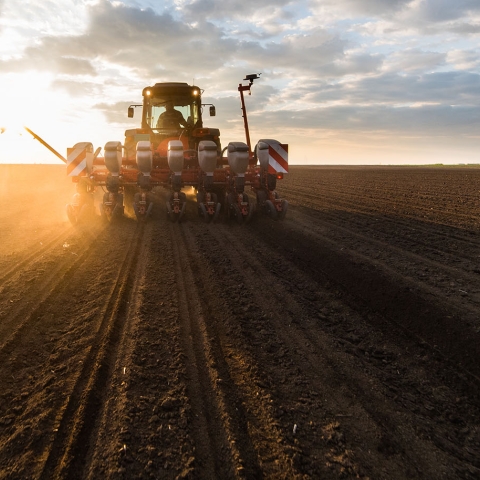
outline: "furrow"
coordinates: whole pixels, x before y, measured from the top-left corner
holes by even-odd
[[[194,276],[187,252],[188,248],[185,239],[184,226],[170,225],[170,230],[175,262],[176,275],[178,284],[180,332],[187,361],[187,371],[189,382],[187,387],[193,411],[193,433],[195,441],[198,462],[201,467],[199,471],[200,478],[235,478],[241,467],[242,456],[233,440],[233,433],[230,427],[231,420],[225,406],[225,402],[216,386],[219,377],[216,368],[216,356],[206,332],[204,314],[195,284]]]
[[[281,266],[281,270],[270,271],[268,258],[262,247],[256,248],[256,240],[245,236],[241,241],[236,234],[227,230],[222,233],[220,243],[227,250],[227,244],[238,254],[229,258],[235,270],[243,272],[244,284],[248,285],[253,301],[270,313],[263,324],[267,334],[263,335],[264,348],[271,353],[284,350],[291,352],[291,356],[300,371],[294,376],[301,381],[298,395],[300,402],[308,404],[310,392],[322,392],[325,385],[329,385],[330,391],[324,394],[326,411],[314,412],[310,411],[308,416],[316,423],[321,423],[322,416],[341,419],[354,413],[357,421],[362,418],[362,424],[370,424],[370,432],[355,431],[355,425],[347,425],[348,421],[343,420],[344,430],[356,437],[370,438],[370,442],[375,443],[375,437],[392,438],[392,448],[402,453],[408,464],[417,465],[423,472],[427,467],[418,453],[424,446],[414,429],[421,423],[421,415],[414,414],[415,408],[403,408],[394,402],[386,402],[381,386],[382,373],[373,372],[360,372],[357,365],[354,376],[346,366],[352,363],[336,342],[323,332],[315,313],[317,302],[311,302],[312,292],[307,290],[301,304],[301,296],[291,296],[282,284],[288,277],[289,283],[294,279],[298,285],[304,283],[303,274],[298,268],[278,260],[278,254],[272,254],[271,263]],[[476,464],[475,458],[454,449],[453,443],[447,447],[438,446],[448,456],[452,450],[458,459]],[[316,291],[315,295],[324,307],[339,302],[327,292]],[[353,325],[362,319],[346,305],[341,307]],[[350,458],[352,472],[360,472],[360,467],[356,468],[354,456]],[[373,389],[365,390],[364,385],[370,383]],[[293,367],[287,363],[286,374]],[[386,371],[391,372],[391,366],[386,363]],[[318,442],[317,447],[321,452],[322,442]],[[301,429],[309,430],[308,426],[302,424]],[[400,422],[403,426],[401,430],[396,427]],[[265,295],[265,285],[270,287]],[[390,348],[395,351],[395,341]],[[400,363],[398,369],[406,367]],[[351,403],[354,398],[354,409]]]
[[[60,240],[65,238],[65,236],[71,229],[71,227],[65,229],[59,234],[52,239],[50,235],[44,236],[40,242],[36,241],[36,247],[29,249],[29,254],[21,259],[22,260],[5,270],[0,278],[0,288],[2,288],[5,282],[11,279],[13,276],[18,274],[21,269],[27,268],[37,260],[39,256],[49,254],[57,245]]]
[[[288,223],[301,229],[301,225],[310,224],[308,235],[314,240],[330,244],[330,248],[341,249],[345,254],[354,253],[358,258],[362,258],[385,270],[391,269],[390,264],[397,265],[400,258],[402,265],[401,275],[411,282],[411,288],[423,289],[431,295],[435,295],[442,299],[447,289],[449,301],[460,302],[465,294],[465,288],[472,292],[480,292],[480,280],[472,276],[473,265],[469,262],[460,265],[453,255],[442,254],[442,262],[433,259],[428,256],[415,254],[413,245],[409,248],[401,243],[397,246],[395,241],[378,240],[369,236],[365,233],[360,233],[347,227],[339,226],[335,219],[316,221],[315,217],[301,210],[292,210]],[[472,318],[476,316],[478,305],[464,304],[462,307],[471,313]],[[457,285],[456,289],[451,286],[452,280]],[[427,248],[423,247],[424,253]]]
[[[14,329],[3,341],[0,347],[0,365],[4,363],[1,359],[6,358],[11,358],[17,340],[24,335],[26,331],[32,329],[38,321],[44,311],[48,306],[52,299],[65,289],[69,279],[89,258],[92,252],[88,249],[84,249],[82,253],[59,265],[48,273],[47,277],[42,279],[42,283],[38,289],[31,290],[28,297],[28,301],[19,300],[16,305],[7,311],[7,316],[1,322],[0,333]]]
[[[96,427],[96,423],[101,413],[115,361],[129,313],[129,301],[137,272],[136,265],[143,239],[143,226],[139,226],[128,247],[104,310],[101,314],[102,321],[76,382],[59,420],[58,431],[40,476],[41,479],[59,478],[70,479],[82,478],[85,461],[89,452],[90,438]]]

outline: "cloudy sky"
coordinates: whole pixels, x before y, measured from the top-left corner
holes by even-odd
[[[230,141],[245,141],[237,86],[247,73],[263,73],[246,98],[253,143],[260,138],[274,138],[290,145],[290,163],[307,164],[480,163],[480,0],[471,0],[131,0],[0,0],[0,132],[0,163],[23,162],[56,162],[56,158],[21,128],[25,124],[65,156],[66,148],[80,141],[91,141],[95,148],[113,140],[123,140],[124,130],[138,125],[139,110],[133,120],[127,118],[127,105],[140,102],[142,88],[163,81],[183,81],[196,84],[204,90],[203,103],[215,103],[218,116],[204,119],[207,126],[220,128],[224,146]]]

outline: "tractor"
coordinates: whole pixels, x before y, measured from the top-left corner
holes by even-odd
[[[240,82],[238,89],[240,93],[246,141],[231,142],[222,149],[219,129],[204,126],[203,114],[206,109],[211,117],[216,115],[215,105],[202,103],[200,87],[179,82],[157,83],[142,90],[143,102],[128,106],[128,118],[134,118],[136,108],[141,107],[141,127],[126,130],[124,143],[112,140],[105,144],[103,157],[99,156],[100,147],[94,152],[92,143],[82,142],[67,150],[66,159],[30,130],[26,129],[67,164],[67,173],[77,185],[77,195],[67,209],[69,220],[76,225],[85,217],[84,205],[91,207],[94,189],[101,186],[105,192],[99,208],[101,215],[107,223],[123,218],[125,209],[131,210],[141,223],[151,217],[153,209],[152,191],[163,186],[168,192],[165,203],[165,213],[172,222],[180,222],[185,218],[187,198],[183,189],[189,187],[195,189],[198,214],[207,222],[216,222],[223,211],[225,218],[241,224],[250,221],[256,209],[276,220],[284,219],[289,203],[276,192],[276,183],[288,170],[288,146],[272,139],[262,139],[251,149],[246,109],[243,92],[250,90],[253,83],[261,74],[246,75],[247,86]],[[246,192],[247,187],[253,192],[256,202]]]

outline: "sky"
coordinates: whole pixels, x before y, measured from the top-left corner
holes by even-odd
[[[231,141],[245,141],[238,88],[246,74],[261,73],[246,101],[252,144],[264,137],[288,143],[290,164],[383,164],[480,163],[480,0],[164,0],[0,0],[0,133],[0,163],[62,163],[21,127],[27,126],[65,156],[67,148],[78,142],[92,142],[95,149],[110,141],[124,141],[124,130],[140,126],[139,108],[134,119],[127,118],[127,106],[141,102],[142,88],[159,82],[176,81],[197,85],[204,90],[202,102],[215,104],[217,117],[204,116],[204,126],[220,128],[223,147]]]

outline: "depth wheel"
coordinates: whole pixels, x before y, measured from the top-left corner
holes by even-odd
[[[76,214],[75,214],[73,206],[71,204],[67,204],[66,209],[67,216],[70,222],[73,226],[77,225],[78,221]]]
[[[243,193],[243,202],[247,202],[248,206],[248,211],[247,215],[243,217],[244,224],[245,223],[249,223],[251,220],[255,210],[255,206],[250,200],[249,196],[245,193]]]
[[[277,219],[277,211],[274,205],[271,200],[267,199],[265,203],[266,211],[267,215],[271,218],[275,220]]]
[[[213,214],[212,222],[215,224],[219,216],[221,209],[221,204],[218,202],[216,205],[216,210],[214,216]]]
[[[240,208],[236,203],[234,204],[233,205],[233,209],[235,217],[237,224],[241,225],[243,222],[243,216],[241,212]]]
[[[278,212],[278,220],[282,220],[285,218],[288,208],[288,201],[286,200],[282,200],[282,208],[281,212]]]
[[[178,215],[178,223],[179,223],[183,220],[185,216],[186,206],[186,196],[184,195],[185,198],[182,204],[181,210]]]
[[[210,219],[210,217],[208,214],[205,206],[204,203],[200,203],[199,206],[199,210],[200,214],[203,218],[203,220],[207,223],[209,223]]]
[[[170,201],[166,201],[166,211],[167,219],[173,223],[177,222],[178,218],[178,214],[174,214],[176,213],[171,209]]]
[[[230,193],[226,195],[225,200],[225,215],[226,213],[227,222],[229,222],[232,218],[234,214],[233,211],[233,195]]]

